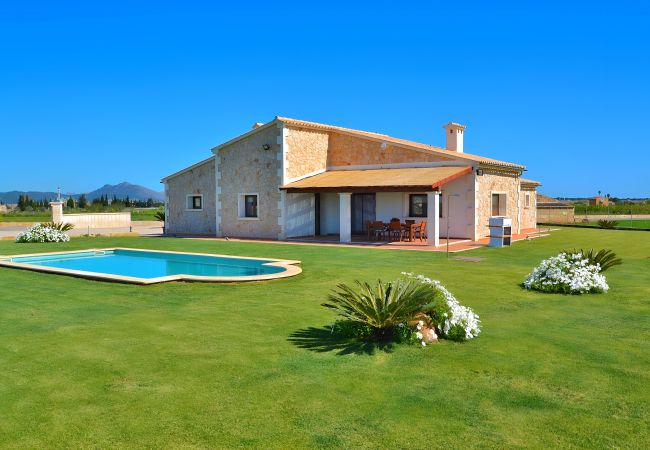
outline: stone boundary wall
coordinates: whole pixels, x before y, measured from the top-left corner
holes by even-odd
[[[130,212],[102,213],[74,214],[63,214],[63,202],[50,202],[52,213],[52,222],[57,223],[68,223],[73,225],[77,228],[91,227],[91,229],[96,228],[119,228],[130,227],[132,223]]]

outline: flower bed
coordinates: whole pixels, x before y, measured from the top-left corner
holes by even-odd
[[[57,242],[66,242],[70,240],[70,237],[64,232],[42,224],[37,224],[18,234],[16,238],[16,242],[21,243],[34,243]]]
[[[481,332],[479,317],[471,308],[461,305],[455,297],[438,281],[419,275],[403,272],[404,278],[388,283],[379,282],[374,287],[366,283],[357,282],[356,288],[345,285],[338,285],[339,290],[328,297],[329,302],[322,305],[337,312],[340,318],[332,325],[332,333],[361,340],[377,340],[416,344],[423,346],[441,339],[464,341],[475,338]]]
[[[524,282],[524,288],[531,290],[536,290],[544,292],[577,294],[606,292],[609,288],[605,276],[601,274],[600,264],[591,262],[581,253],[571,253],[563,252],[558,255],[542,261],[526,278]]]

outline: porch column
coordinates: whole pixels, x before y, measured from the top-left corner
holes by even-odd
[[[340,209],[339,214],[340,222],[339,226],[340,240],[341,243],[351,243],[351,193],[339,193],[339,203]]]
[[[439,233],[440,227],[439,223],[440,207],[440,191],[432,191],[427,193],[427,245],[436,247],[439,246]]]

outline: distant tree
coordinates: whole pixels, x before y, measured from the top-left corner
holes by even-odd
[[[73,198],[71,197],[69,197],[66,203],[66,207],[69,208],[73,208],[75,207],[75,203]]]
[[[78,200],[78,204],[79,208],[85,209],[87,207],[88,203],[85,194],[81,194]]]

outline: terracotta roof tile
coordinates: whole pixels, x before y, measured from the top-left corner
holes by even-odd
[[[300,189],[304,190],[315,189],[335,189],[376,188],[425,188],[429,190],[439,187],[446,183],[471,172],[471,167],[429,167],[427,168],[401,168],[357,170],[338,170],[328,171],[287,184],[281,189]]]

